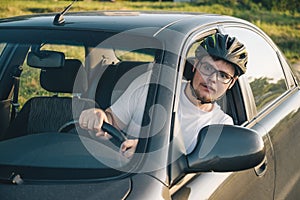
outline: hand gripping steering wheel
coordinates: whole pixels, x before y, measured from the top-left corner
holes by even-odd
[[[120,131],[110,124],[103,122],[102,129],[104,131],[108,133],[115,139],[121,143],[119,144],[121,144],[128,139],[127,138],[124,133]],[[66,123],[59,128],[58,132],[68,132],[76,127],[80,127],[79,124],[79,120],[73,120]]]

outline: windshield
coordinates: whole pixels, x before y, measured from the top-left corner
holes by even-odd
[[[13,174],[19,174],[25,180],[60,180],[102,178],[117,176],[128,171],[135,165],[131,160],[133,156],[128,157],[120,153],[121,137],[134,138],[139,137],[144,119],[145,107],[148,97],[149,83],[152,78],[152,69],[161,51],[161,45],[154,38],[131,34],[103,32],[48,30],[3,30],[0,34],[0,77],[1,89],[0,93],[1,101],[0,111],[2,115],[0,127],[2,128],[0,146],[0,179],[7,179]],[[103,138],[95,137],[95,132],[80,127],[79,120],[82,111],[89,109],[111,110],[116,118],[124,124],[128,113],[125,106],[131,111],[130,116],[132,120],[114,134],[107,130],[111,138]],[[133,110],[133,105],[138,105]],[[152,93],[151,98],[155,98]]]

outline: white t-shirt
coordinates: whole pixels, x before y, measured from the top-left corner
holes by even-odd
[[[186,85],[190,83],[185,81],[182,84],[180,99],[178,109],[178,121],[180,124],[181,137],[182,137],[186,151],[186,153],[189,153],[195,148],[199,131],[204,127],[211,124],[233,124],[232,118],[221,110],[220,106],[216,103],[214,103],[213,111],[207,112],[200,109],[191,102],[186,96],[185,91]]]
[[[114,104],[110,107],[113,113],[121,122],[128,126],[122,131],[124,131],[131,136],[138,138],[140,133],[141,127],[144,111],[150,81],[151,71],[148,71],[137,78],[133,81],[122,95],[118,98]]]
[[[189,100],[184,92],[185,88],[188,83],[187,81],[183,81],[181,90],[180,94],[180,98],[177,118],[179,122],[181,138],[183,138],[183,142],[186,150],[186,153],[190,153],[194,148],[196,144],[199,131],[205,126],[211,124],[233,124],[232,118],[221,110],[220,106],[216,103],[214,103],[213,111],[207,112],[203,111],[196,106],[191,102]],[[149,86],[149,80],[150,78],[149,73],[147,73],[137,79],[132,83],[124,93],[111,107],[111,109],[115,116],[125,124],[127,124],[127,128],[123,131],[135,137],[139,136],[145,104]]]

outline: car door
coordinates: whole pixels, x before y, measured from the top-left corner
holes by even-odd
[[[231,93],[226,95],[227,101],[227,110],[224,111],[231,114],[236,124],[250,128],[258,132],[263,137],[266,149],[266,158],[260,165],[254,168],[238,172],[218,173],[210,172],[212,173],[189,174],[182,177],[172,188],[177,191],[172,196],[173,199],[252,199],[272,199],[273,197],[275,177],[274,154],[272,144],[269,135],[263,126],[256,121],[256,109],[253,103],[252,91],[247,80],[247,72],[236,85]],[[250,60],[249,58],[249,65],[257,59],[260,59],[252,55]],[[255,49],[249,49],[249,54],[255,54]],[[194,37],[198,39],[208,34],[202,33],[198,37]],[[236,39],[240,40],[239,34]],[[250,42],[246,41],[241,40],[241,42]],[[189,50],[194,48],[188,47]]]
[[[297,155],[300,149],[299,143],[300,139],[299,131],[300,125],[300,115],[299,111],[300,105],[299,97],[300,93],[290,68],[282,54],[272,42],[263,39],[263,37],[252,31],[244,28],[237,28],[230,26],[225,28],[228,33],[235,35],[249,44],[249,48],[254,50],[248,54],[254,54],[255,65],[249,65],[249,69],[248,80],[252,90],[257,110],[256,120],[266,131],[270,136],[274,151],[276,175],[275,192],[274,199],[295,199],[299,198],[300,192],[300,161]]]

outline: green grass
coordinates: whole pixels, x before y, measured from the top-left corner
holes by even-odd
[[[222,4],[215,4],[209,3],[210,1],[203,0],[196,3],[187,3],[161,2],[157,1],[153,2],[144,1],[136,2],[116,0],[116,2],[105,2],[98,0],[87,0],[83,1],[77,1],[73,6],[70,11],[85,11],[122,10],[151,10],[168,11],[191,12],[205,12],[219,14],[232,15],[244,19],[253,23],[259,27],[267,33],[282,50],[291,63],[300,62],[300,13],[285,11],[269,11],[256,4],[252,4],[249,0],[248,4],[242,4],[226,2]],[[36,13],[60,12],[72,1],[58,0],[0,0],[0,17],[6,17]]]

